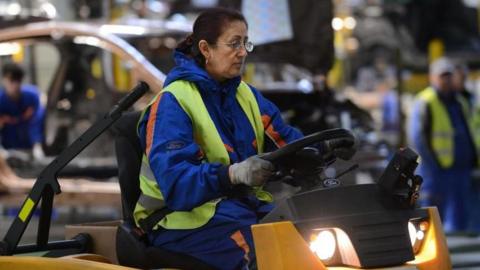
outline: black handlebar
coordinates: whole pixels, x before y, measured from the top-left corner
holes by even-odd
[[[112,109],[109,113],[108,115],[110,116],[114,116],[124,111],[130,107],[149,90],[149,86],[146,82],[140,81],[138,85],[137,85],[132,89],[131,93],[122,98]]]

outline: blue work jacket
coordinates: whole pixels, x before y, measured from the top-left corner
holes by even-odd
[[[2,125],[0,125],[0,133],[2,146],[6,149],[29,149],[36,143],[41,143],[43,138],[42,125],[44,110],[40,105],[38,91],[36,87],[32,85],[21,85],[21,94],[19,100],[17,101],[12,100],[5,92],[3,88],[0,89],[0,121]]]
[[[228,167],[218,163],[202,163],[202,155],[201,150],[194,140],[191,120],[171,93],[166,92],[157,100],[159,104],[154,116],[148,110],[139,124],[139,137],[144,150],[146,147],[147,133],[151,134],[151,149],[148,155],[150,165],[168,207],[175,211],[188,211],[210,200],[225,196],[225,190],[229,186]],[[236,90],[240,82],[240,77],[234,78],[220,84],[211,78],[205,70],[197,65],[194,60],[176,50],[175,57],[177,65],[168,75],[164,87],[176,80],[183,80],[194,82],[199,90],[209,114],[222,140],[227,146],[231,164],[242,161],[256,154],[255,137],[254,131],[247,117],[240,106],[235,97]],[[215,227],[222,223],[221,228],[229,231],[247,226],[257,222],[257,213],[271,211],[272,205],[258,201],[253,195],[243,200],[226,199],[221,201],[217,206],[217,210],[213,218],[204,227],[193,230],[171,230],[167,233],[160,233],[156,236],[154,241],[156,245],[161,245],[184,237],[206,227]],[[258,103],[265,130],[265,153],[285,144],[302,137],[301,132],[285,124],[277,107],[261,95],[258,90],[250,86]],[[155,118],[154,125],[147,126],[150,116]]]

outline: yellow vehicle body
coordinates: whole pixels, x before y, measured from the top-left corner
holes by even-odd
[[[309,245],[290,221],[253,225],[252,229],[255,245],[258,268],[260,270],[339,270],[360,269],[354,267],[325,265],[310,249]],[[437,209],[433,207],[428,208],[429,217],[428,221],[429,225],[422,245],[415,255],[415,259],[403,265],[380,268],[374,268],[378,270],[382,269],[409,270],[417,269],[422,270],[451,270],[451,262],[445,238]],[[18,270],[23,269],[51,269],[74,270],[94,269],[103,270],[113,270],[134,269],[113,264],[101,254],[81,254],[77,255],[59,258],[52,258],[21,256],[0,256],[0,269]],[[111,244],[116,243],[112,238]]]
[[[333,269],[337,270],[360,269],[343,266],[327,266],[310,250],[309,245],[291,222],[280,222],[254,225],[252,228],[255,244],[258,269],[263,270],[268,270],[272,269],[281,270],[292,270],[296,269],[309,270],[314,270]],[[419,250],[415,255],[415,260],[409,262],[401,266],[394,266],[386,268],[375,268],[378,269],[392,269],[445,270],[451,269],[451,263],[445,237],[437,209],[429,206],[428,211],[429,215],[428,222],[429,226],[425,234],[424,240]]]
[[[108,263],[102,256],[91,254],[86,254],[82,255],[77,255],[73,257],[53,258],[23,256],[0,256],[0,270],[24,270],[28,269],[43,270],[109,270],[125,270],[134,269]]]

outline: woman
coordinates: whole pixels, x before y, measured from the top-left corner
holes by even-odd
[[[262,152],[270,151],[303,136],[300,132],[284,124],[277,108],[252,87],[242,82],[240,77],[246,56],[253,48],[253,44],[248,41],[247,24],[243,16],[237,12],[223,9],[212,9],[201,14],[194,23],[193,32],[175,51],[176,66],[168,75],[162,92],[154,99],[141,118],[138,129],[144,152],[143,165],[140,178],[142,194],[135,210],[135,219],[139,225],[152,224],[151,219],[159,209],[168,209],[166,217],[154,221],[153,231],[148,234],[152,244],[172,251],[186,253],[220,269],[242,269],[255,259],[254,246],[250,227],[272,209],[272,196],[260,188],[273,173],[274,165],[258,157]]]

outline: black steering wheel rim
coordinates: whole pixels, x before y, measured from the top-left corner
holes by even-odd
[[[275,164],[299,151],[305,147],[330,140],[341,139],[350,139],[355,142],[355,136],[348,130],[340,128],[335,128],[314,133],[292,142],[272,152],[262,155],[261,158],[269,161]]]

